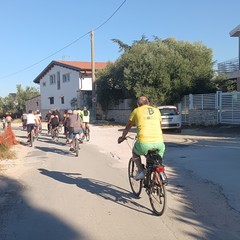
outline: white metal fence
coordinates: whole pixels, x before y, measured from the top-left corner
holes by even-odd
[[[189,124],[189,115],[191,111],[197,110],[201,111],[210,110],[217,111],[217,123],[232,124],[240,124],[240,92],[233,92],[223,93],[219,91],[215,93],[205,94],[185,95],[180,104],[179,105],[179,110],[182,115],[182,120],[183,124]]]
[[[221,93],[220,103],[219,105],[220,111],[220,123],[239,124],[240,124],[240,92],[234,92],[232,93]]]

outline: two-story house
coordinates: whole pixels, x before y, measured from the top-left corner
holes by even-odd
[[[62,111],[66,109],[70,109],[79,107],[80,109],[84,106],[90,107],[92,98],[92,71],[91,62],[65,61],[53,61],[34,79],[34,83],[40,84],[40,93],[41,111],[44,115],[48,110],[55,109],[59,109]],[[104,68],[108,65],[104,62],[95,62],[95,67],[96,71]]]

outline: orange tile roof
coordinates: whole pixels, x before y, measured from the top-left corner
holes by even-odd
[[[55,62],[59,62],[63,64],[69,65],[82,69],[87,70],[91,70],[92,66],[91,68],[91,62],[86,62],[70,61],[57,61]],[[95,68],[98,69],[102,69],[106,67],[107,65],[107,63],[105,62],[95,62]]]
[[[48,71],[55,65],[61,66],[67,68],[77,71],[79,71],[87,73],[91,73],[92,66],[91,68],[91,62],[87,62],[71,61],[59,61],[55,60],[57,61],[52,61],[34,80],[33,82],[39,84],[42,77],[47,74]],[[95,62],[95,69],[102,69],[106,68],[107,64],[106,62]]]

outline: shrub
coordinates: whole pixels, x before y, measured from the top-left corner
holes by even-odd
[[[14,152],[12,151],[11,151],[10,147],[9,147],[5,144],[4,143],[0,143],[0,160],[5,159],[12,159],[16,158],[16,156]]]

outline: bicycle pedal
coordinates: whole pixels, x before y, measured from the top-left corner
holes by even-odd
[[[168,184],[168,180],[167,179],[163,181],[163,183],[166,187]]]

